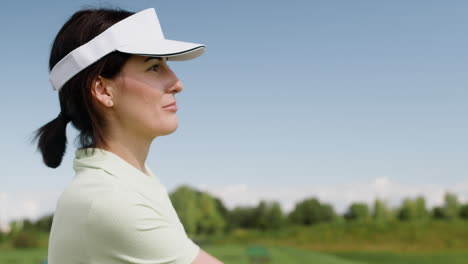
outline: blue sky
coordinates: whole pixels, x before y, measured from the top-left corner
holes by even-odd
[[[156,10],[166,38],[207,44],[206,54],[192,61],[172,62],[171,66],[184,84],[185,90],[177,95],[179,126],[176,133],[154,140],[147,163],[170,191],[184,182],[219,195],[229,204],[253,203],[262,198],[281,200],[286,208],[302,197],[317,196],[342,208],[355,199],[369,201],[378,195],[396,201],[402,197],[423,194],[434,204],[441,201],[444,190],[456,191],[462,200],[468,200],[468,103],[468,1],[456,1],[195,1],[66,1],[3,2],[0,18],[2,61],[0,67],[3,82],[0,119],[2,125],[1,152],[0,220],[24,215],[34,217],[55,207],[55,199],[75,175],[72,166],[75,148],[73,141],[76,132],[69,124],[68,131],[69,144],[63,164],[56,170],[43,166],[39,153],[28,143],[33,131],[59,114],[58,96],[48,83],[48,59],[53,38],[69,16],[83,7],[119,7],[136,12],[153,6]]]

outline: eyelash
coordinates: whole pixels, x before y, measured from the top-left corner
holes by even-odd
[[[159,64],[156,64],[152,66],[147,70],[153,70],[151,69],[156,68],[156,72],[158,72]]]

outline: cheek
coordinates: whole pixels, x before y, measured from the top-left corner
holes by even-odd
[[[122,99],[132,106],[137,108],[145,106],[150,106],[157,107],[161,103],[160,100],[163,91],[153,84],[150,84],[146,82],[134,79],[127,79],[123,87],[121,95]]]
[[[165,101],[161,101],[164,96],[164,83],[160,81],[156,83],[150,83],[140,79],[139,80],[127,78],[122,86],[118,95],[119,100],[116,104],[116,110],[121,123],[125,129],[131,130],[137,133],[151,137],[159,135],[165,135],[171,133],[177,128],[178,122],[176,115],[162,108]]]
[[[154,85],[151,85],[142,81],[133,79],[126,79],[124,85],[122,85],[119,95],[120,99],[118,103],[120,107],[119,115],[123,118],[125,123],[129,122],[132,127],[142,123],[146,123],[156,118],[154,117],[159,115],[162,105],[161,99],[163,94],[162,90]]]

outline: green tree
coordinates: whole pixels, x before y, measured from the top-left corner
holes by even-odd
[[[254,214],[255,227],[261,230],[265,230],[268,229],[268,207],[267,202],[262,200],[263,201],[260,201],[258,205],[255,209]]]
[[[217,234],[224,230],[225,222],[223,218],[217,209],[216,204],[213,198],[208,194],[203,192],[199,194],[199,203],[198,207],[200,211],[200,217],[198,223],[198,229],[200,233],[211,234]]]
[[[405,198],[403,201],[399,211],[398,218],[401,220],[412,220],[416,218],[416,208],[415,204],[413,200],[409,198]]]
[[[460,212],[459,216],[464,219],[468,219],[468,203],[465,204],[460,207]]]
[[[4,242],[7,238],[7,234],[2,231],[1,229],[0,232],[0,243]]]
[[[349,220],[358,221],[364,221],[369,219],[370,217],[370,213],[369,208],[367,204],[363,203],[356,202],[351,204],[348,210],[344,215],[345,219]]]
[[[255,224],[255,227],[261,230],[269,230],[281,228],[284,223],[284,216],[281,207],[278,202],[272,202],[260,201],[257,207],[255,208],[253,216]]]
[[[268,211],[267,218],[269,225],[269,229],[278,229],[284,226],[285,222],[285,217],[281,207],[279,203],[278,202],[274,202],[272,203],[271,203]]]
[[[22,230],[23,230],[23,220],[16,220],[11,222],[10,223],[10,230],[8,234],[11,237],[18,233]]]
[[[34,224],[35,228],[48,232],[50,232],[53,220],[53,214],[49,214],[51,215],[46,215],[38,219]]]
[[[443,210],[444,218],[449,219],[454,219],[458,217],[460,212],[460,205],[457,198],[456,194],[448,192],[446,192],[444,198],[444,203]]]
[[[229,227],[228,223],[229,219],[229,211],[225,206],[224,204],[219,198],[213,197],[216,205],[217,211],[219,212],[225,223],[224,230],[222,231],[227,231]]]
[[[332,205],[328,203],[322,203],[322,210],[321,208],[322,214],[322,221],[327,222],[329,222],[335,219],[337,216]]]
[[[415,199],[405,198],[402,203],[402,204],[398,213],[398,218],[401,220],[409,220],[422,219],[427,218],[428,214],[425,203],[425,199],[421,196],[420,196]]]
[[[283,211],[281,208],[280,204],[277,202],[273,202],[268,213],[268,221],[270,224],[270,228],[273,229],[278,229],[284,226],[285,222],[285,219]]]
[[[432,211],[432,217],[435,219],[443,219],[445,218],[444,211],[443,207],[434,207]]]
[[[237,206],[232,210],[230,211],[229,215],[230,215],[229,219],[230,219],[228,222],[231,227],[230,229],[239,228],[237,227],[244,228],[254,228],[256,227],[256,223],[255,218],[254,219],[256,209],[255,207],[245,206]]]
[[[310,198],[296,204],[295,208],[293,210],[289,215],[289,219],[292,223],[304,225],[311,225],[322,222],[332,221],[336,215],[334,211],[332,206],[328,204],[321,204],[317,198]]]
[[[29,219],[25,219],[27,218],[23,219],[23,230],[30,230],[34,229],[34,225],[33,221],[32,221]]]
[[[429,215],[428,209],[426,208],[426,204],[425,200],[423,196],[420,196],[415,199],[416,215],[416,217],[419,219],[423,219],[428,217]]]
[[[198,198],[197,192],[188,186],[184,185],[178,187],[175,191],[170,194],[170,198],[176,212],[187,233],[191,236],[196,234],[197,230],[197,225],[200,217],[199,212],[199,205],[197,200]]]
[[[391,213],[386,202],[382,200],[377,198],[378,199],[375,199],[372,213],[372,217],[377,221],[386,221],[390,219],[390,215]]]
[[[436,219],[454,219],[462,216],[462,215],[461,211],[463,207],[460,204],[457,197],[454,193],[446,192],[444,196],[444,203],[442,206],[434,207],[432,211],[432,217]]]

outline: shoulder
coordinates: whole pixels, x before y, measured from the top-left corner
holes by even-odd
[[[159,216],[162,217],[156,208],[149,203],[137,192],[128,190],[117,189],[113,189],[100,194],[92,200],[87,218],[87,228],[91,230],[104,228],[107,229],[118,228],[121,233],[139,220],[148,216],[155,217]]]
[[[111,260],[119,259],[135,263],[147,263],[151,262],[166,263],[188,263],[195,258],[198,253],[199,248],[178,225],[170,220],[137,192],[118,190],[104,193],[101,197],[96,197],[93,201],[86,222],[86,229],[85,242],[88,247],[88,255],[97,258],[96,262],[104,263]]]

